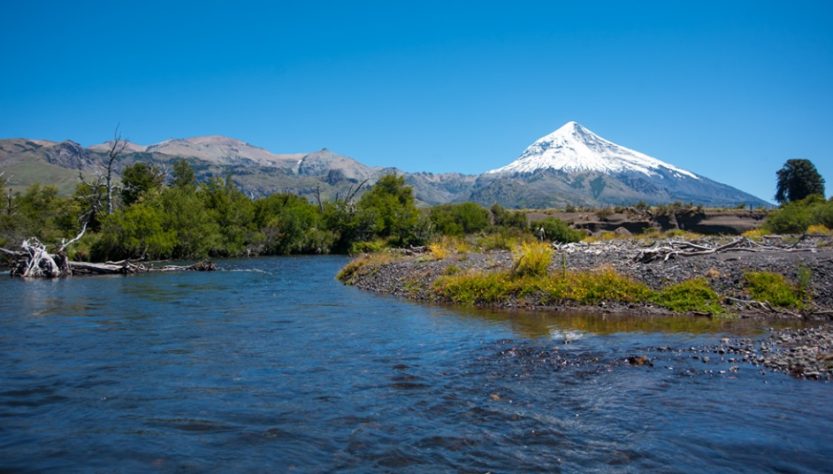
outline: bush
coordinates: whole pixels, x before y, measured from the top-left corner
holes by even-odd
[[[367,253],[374,253],[382,251],[388,247],[387,241],[380,239],[369,241],[360,241],[352,243],[349,250],[349,255],[357,255]]]
[[[812,224],[807,228],[806,233],[812,235],[833,235],[833,230],[824,225],[820,224]]]
[[[484,229],[489,225],[490,221],[489,211],[474,203],[467,202],[460,204],[448,204],[436,206],[430,210],[429,218],[435,229],[439,233],[443,235],[463,235],[478,232]]]
[[[744,275],[748,290],[752,298],[756,300],[766,302],[774,306],[783,307],[788,307],[800,309],[804,306],[803,297],[803,293],[798,286],[788,281],[783,275],[770,272],[749,272]]]
[[[533,242],[535,243],[524,243],[512,250],[514,264],[512,272],[514,276],[542,276],[546,275],[554,253],[554,251],[550,245],[543,243]]]
[[[701,277],[682,282],[668,287],[661,290],[652,298],[655,303],[666,308],[676,312],[700,312],[712,314],[712,315],[719,314],[723,311],[720,305],[718,295],[711,287],[705,278]]]
[[[522,212],[518,211],[511,211],[507,210],[498,204],[492,205],[491,212],[494,226],[498,227],[515,228],[525,230],[528,228],[528,223],[526,215]]]
[[[641,302],[649,298],[651,291],[646,285],[621,275],[611,268],[605,267],[597,270],[572,273],[564,273],[559,276],[551,278],[542,286],[549,302],[554,303],[567,300],[585,304],[596,304],[603,301],[616,302]]]
[[[442,276],[435,281],[434,290],[454,303],[467,305],[482,304],[493,304],[507,301],[517,290],[506,273],[496,272],[492,273],[467,273]]]
[[[572,228],[564,222],[558,219],[549,217],[534,224],[543,239],[550,241],[563,243],[580,241],[585,236],[582,232]]]
[[[768,216],[764,226],[768,231],[779,234],[794,234],[806,232],[811,225],[820,225],[833,229],[833,202],[826,201],[820,196],[814,195],[805,199],[784,204],[781,208],[773,212]]]
[[[491,233],[479,236],[475,241],[478,247],[485,251],[494,250],[510,250],[519,245],[520,242],[531,242],[535,241],[534,237],[528,233],[515,229],[500,228]]]

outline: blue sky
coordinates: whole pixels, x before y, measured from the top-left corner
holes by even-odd
[[[3,2],[0,35],[0,137],[72,139],[86,145],[108,140],[117,124],[130,140],[147,145],[168,138],[212,134],[232,136],[276,152],[310,151],[326,147],[371,165],[394,166],[410,171],[479,173],[513,161],[532,141],[573,119],[610,140],[772,200],[776,170],[790,157],[811,158],[833,189],[833,2],[700,1],[486,2],[423,1],[417,2],[218,2],[42,2]]]

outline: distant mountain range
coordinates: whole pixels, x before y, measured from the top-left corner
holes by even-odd
[[[498,203],[507,207],[559,207],[569,204],[595,206],[615,204],[631,204],[641,200],[648,203],[691,202],[714,206],[733,206],[740,203],[767,206],[766,202],[746,193],[605,140],[575,122],[570,122],[554,132],[536,141],[516,160],[506,166],[476,176],[453,173],[404,172],[395,168],[372,167],[326,149],[309,153],[276,154],[236,139],[220,136],[207,136],[168,140],[149,146],[128,143],[117,165],[117,172],[136,162],[144,162],[170,170],[175,160],[186,159],[194,168],[199,180],[230,176],[244,192],[254,197],[280,192],[289,192],[312,198],[319,192],[324,199],[343,196],[361,183],[372,184],[383,175],[394,173],[402,175],[413,188],[418,201],[427,205],[471,200],[486,205]],[[92,175],[102,172],[111,142],[85,148],[73,141],[55,142],[42,140],[0,139],[0,168],[13,186],[19,189],[35,182],[57,185],[63,192],[71,192],[78,180],[78,174]]]

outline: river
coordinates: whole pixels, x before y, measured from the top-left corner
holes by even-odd
[[[663,347],[701,347],[729,334],[757,334],[761,327],[699,319],[652,320],[595,316],[492,313],[419,305],[342,286],[333,276],[348,259],[336,256],[221,260],[219,272],[75,278],[55,281],[0,280],[0,471],[82,471],[457,472],[532,472],[654,471],[673,472],[782,471],[820,472],[833,470],[833,391],[830,383],[800,380],[729,361],[705,364],[688,352],[662,351]],[[631,366],[626,357],[645,354],[654,366]]]

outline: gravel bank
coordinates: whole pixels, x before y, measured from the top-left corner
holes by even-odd
[[[697,277],[706,277],[720,296],[736,299],[726,299],[724,303],[729,311],[744,317],[795,317],[829,319],[833,308],[833,243],[830,238],[807,238],[786,249],[740,247],[736,249],[711,254],[663,259],[646,262],[637,259],[642,251],[664,245],[668,242],[645,242],[634,240],[570,244],[559,247],[550,266],[550,271],[574,271],[591,270],[608,266],[655,289]],[[512,268],[512,254],[508,251],[493,251],[482,253],[468,253],[439,260],[432,260],[425,254],[410,255],[389,263],[371,267],[356,274],[350,284],[367,291],[398,296],[419,301],[445,303],[433,289],[433,282],[439,277],[452,271],[506,271]],[[741,303],[749,298],[743,287],[744,273],[751,271],[767,271],[781,274],[796,282],[800,268],[810,269],[812,275],[809,289],[811,302],[801,315],[790,311],[769,311]],[[612,303],[603,303],[600,307],[587,309],[661,312],[665,310],[647,305],[623,306]],[[699,245],[713,247],[727,243],[728,239],[708,238],[694,242]],[[506,303],[510,307],[521,305],[534,308],[543,306],[534,301]]]
[[[608,266],[655,289],[697,277],[706,277],[715,291],[723,298],[723,305],[733,317],[766,319],[777,318],[819,321],[820,326],[810,329],[774,330],[767,336],[756,340],[742,339],[727,341],[718,346],[698,349],[733,359],[806,378],[827,379],[833,377],[833,325],[828,324],[833,318],[833,243],[829,237],[811,237],[789,245],[778,240],[766,242],[766,247],[742,247],[737,249],[694,256],[676,256],[666,260],[640,261],[638,257],[645,249],[665,245],[669,242],[647,242],[636,240],[620,240],[607,242],[570,244],[558,247],[550,267],[550,271],[573,271],[590,270]],[[393,295],[422,302],[447,303],[433,289],[434,280],[449,272],[482,271],[506,271],[512,268],[512,257],[509,251],[491,251],[451,256],[441,260],[434,260],[423,254],[406,255],[391,262],[364,267],[352,277],[350,284],[367,291]],[[772,310],[747,303],[750,299],[743,286],[744,273],[751,271],[767,271],[781,274],[796,282],[800,268],[810,269],[812,275],[809,286],[810,302],[802,311]],[[546,309],[552,311],[567,311],[579,308],[585,311],[618,312],[637,314],[669,314],[668,310],[648,304],[621,304],[604,302],[592,307],[571,305],[545,306],[535,301],[509,301],[501,306],[507,308],[522,307]],[[713,248],[733,240],[717,237],[700,240],[695,244]]]

